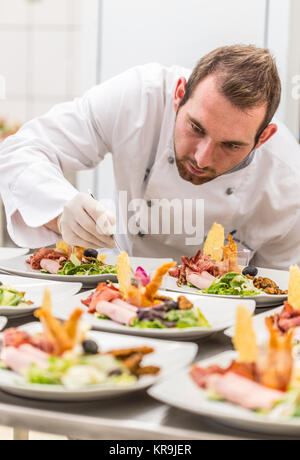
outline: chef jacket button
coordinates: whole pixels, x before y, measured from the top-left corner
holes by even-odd
[[[171,164],[174,164],[175,160],[173,156],[169,156],[168,158],[168,162]]]
[[[140,230],[138,233],[139,238],[140,237],[143,238],[145,236],[144,233],[143,234]]]
[[[229,187],[226,191],[226,194],[229,195],[229,196],[234,194],[234,189],[230,187],[230,189]]]
[[[150,200],[147,201],[147,206],[150,208],[152,205],[152,201]]]

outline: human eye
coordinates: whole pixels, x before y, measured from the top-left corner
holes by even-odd
[[[226,143],[224,144],[223,144],[226,149],[229,150],[234,151],[238,151],[241,147],[238,145],[231,143]]]
[[[191,121],[190,122],[190,126],[195,133],[199,135],[200,135],[204,134],[203,130],[201,128]]]

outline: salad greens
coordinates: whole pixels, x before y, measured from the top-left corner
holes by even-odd
[[[24,292],[20,292],[12,288],[5,286],[0,286],[0,306],[22,307],[27,307],[33,303],[29,301],[25,301],[24,297],[25,293]]]
[[[254,286],[253,281],[245,276],[235,272],[230,272],[220,278],[217,278],[208,289],[200,291],[209,294],[225,295],[248,296],[255,296],[259,295],[263,292]]]
[[[73,275],[77,276],[90,275],[98,275],[111,273],[116,275],[116,267],[112,265],[105,265],[101,264],[96,260],[89,264],[84,264],[76,265],[72,262],[66,262],[63,268],[56,273],[59,275]]]
[[[158,318],[152,321],[143,320],[141,321],[137,318],[135,318],[132,327],[141,328],[141,329],[150,328],[160,328],[165,329],[170,328],[163,322],[172,323],[177,323],[173,326],[181,329],[185,328],[198,327],[210,328],[211,326],[206,319],[200,310],[201,309],[192,310],[180,310],[174,309],[165,313],[162,321]]]
[[[37,384],[62,385],[70,389],[77,388],[88,385],[108,383],[112,383],[121,385],[126,384],[131,384],[136,381],[136,377],[130,373],[120,361],[108,354],[103,355],[77,356],[64,357],[62,358],[51,356],[48,359],[48,366],[46,369],[33,363],[26,371],[25,376],[27,382]]]

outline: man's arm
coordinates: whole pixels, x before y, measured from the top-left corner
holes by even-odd
[[[140,111],[147,110],[147,97],[144,93],[145,80],[149,72],[143,73],[143,68],[134,68],[91,89],[82,98],[56,106],[45,115],[29,122],[22,127],[17,134],[7,139],[0,147],[0,190],[5,206],[9,235],[19,246],[36,247],[52,244],[58,240],[57,228],[55,222],[56,218],[63,212],[66,204],[72,201],[78,192],[64,177],[63,172],[75,171],[94,168],[108,152],[114,153],[114,146],[126,142],[129,136],[138,129]],[[164,100],[161,95],[161,105]],[[152,103],[157,106],[156,100]]]
[[[46,222],[45,227],[59,235],[60,235],[60,231],[58,225],[58,220],[60,216],[58,216],[47,223]]]

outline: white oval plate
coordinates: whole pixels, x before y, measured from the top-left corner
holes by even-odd
[[[177,371],[153,387],[148,391],[149,395],[158,400],[171,406],[203,416],[215,419],[224,424],[260,433],[263,432],[285,435],[300,435],[300,419],[275,420],[227,402],[212,401],[207,399],[205,390],[199,388],[189,375],[189,368],[185,368]],[[198,363],[200,365],[205,367],[211,365],[228,366],[236,356],[235,352],[229,351]]]
[[[0,261],[9,259],[17,257],[19,257],[28,253],[29,251],[29,249],[25,248],[14,248],[0,247]]]
[[[93,275],[79,276],[74,275],[72,276],[41,273],[39,270],[33,270],[26,260],[29,259],[30,255],[26,256],[22,256],[10,260],[0,261],[0,271],[13,274],[20,276],[47,280],[69,282],[80,282],[86,287],[91,287],[95,286],[99,283],[109,280],[113,282],[117,282],[117,276],[113,274]],[[168,262],[173,259],[166,259],[146,258],[130,257],[130,263],[133,270],[134,270],[141,265],[148,273],[152,273],[157,268],[164,263]],[[117,261],[117,256],[108,255],[106,261],[107,264],[115,265]]]
[[[195,307],[200,309],[205,316],[212,327],[211,328],[159,329],[140,329],[127,326],[108,320],[99,319],[93,314],[86,313],[83,318],[95,329],[109,332],[113,332],[148,337],[183,340],[194,340],[206,337],[216,332],[220,332],[228,327],[235,324],[236,310],[237,306],[241,304],[241,300],[206,298],[193,295],[185,296],[193,303]],[[89,291],[60,302],[54,305],[53,312],[56,317],[63,320],[67,319],[75,308],[80,306],[86,310],[88,308],[82,304],[81,300],[85,299],[94,291]],[[243,303],[252,314],[255,309],[255,301],[246,299]],[[159,294],[171,297],[176,301],[179,294],[164,291],[160,291]]]
[[[15,395],[33,399],[53,401],[82,401],[95,400],[124,395],[138,390],[145,389],[157,382],[171,372],[173,372],[183,366],[189,365],[194,359],[197,353],[198,348],[196,344],[171,342],[114,334],[102,333],[91,331],[87,335],[99,344],[101,350],[105,352],[113,349],[117,349],[146,346],[153,347],[155,352],[144,357],[143,362],[146,365],[152,365],[161,367],[161,373],[157,376],[144,376],[135,383],[131,385],[125,385],[119,386],[110,384],[90,386],[84,389],[72,390],[68,390],[62,386],[33,384],[26,383],[24,378],[11,371],[0,370],[0,388],[5,391]],[[42,332],[42,327],[40,323],[31,323],[19,328],[31,334]]]
[[[21,292],[25,292],[25,300],[30,300],[34,302],[33,305],[26,307],[22,307],[0,306],[0,315],[12,318],[17,318],[29,315],[36,309],[41,306],[45,288],[47,287],[50,291],[52,296],[53,304],[60,301],[63,298],[77,294],[82,287],[82,283],[67,283],[33,279],[26,278],[9,275],[0,274],[0,281],[3,285],[11,287]]]
[[[274,295],[264,294],[256,296],[227,296],[223,295],[207,294],[200,292],[197,288],[193,288],[186,286],[178,287],[177,283],[177,279],[167,275],[164,279],[162,289],[183,293],[190,294],[195,294],[201,296],[208,297],[212,298],[212,297],[232,299],[241,299],[239,300],[250,299],[255,300],[257,308],[264,308],[282,304],[287,298],[287,295]],[[281,290],[287,290],[289,281],[289,271],[285,271],[270,269],[258,268],[258,276],[262,277],[266,277],[276,282]]]

